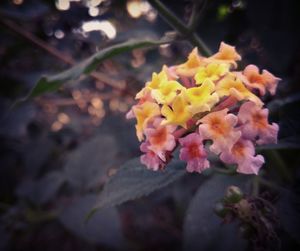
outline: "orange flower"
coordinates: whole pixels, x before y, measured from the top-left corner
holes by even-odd
[[[237,52],[234,46],[231,46],[223,42],[221,42],[218,52],[209,58],[208,57],[207,61],[212,62],[228,63],[232,65],[233,65],[236,69],[237,65],[236,61],[240,61],[241,59],[241,57]]]
[[[277,86],[278,82],[282,79],[276,77],[268,71],[267,70],[263,70],[261,75],[259,72],[259,70],[257,66],[253,65],[248,65],[240,76],[242,80],[246,85],[248,87],[251,89],[257,89],[260,93],[261,96],[265,95],[267,89],[269,91],[271,95],[274,95],[276,91]]]
[[[202,124],[199,125],[199,130],[202,135],[204,139],[209,139],[213,141],[213,143],[210,147],[210,150],[216,154],[218,154],[231,148],[240,137],[242,133],[234,128],[238,120],[236,116],[232,114],[227,114],[229,109],[223,109],[223,110],[215,112],[210,113],[198,121]]]

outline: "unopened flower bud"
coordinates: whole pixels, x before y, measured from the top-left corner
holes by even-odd
[[[225,200],[226,202],[231,203],[238,203],[243,197],[244,196],[242,191],[241,190],[241,189],[236,186],[229,186],[226,191]]]

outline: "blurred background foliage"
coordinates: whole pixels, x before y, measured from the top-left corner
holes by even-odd
[[[55,74],[107,47],[133,38],[158,40],[172,29],[158,14],[147,1],[123,0],[2,0],[0,4],[0,102],[1,112],[0,135],[0,250],[185,250],[247,250],[247,245],[241,238],[236,226],[228,225],[222,226],[221,221],[213,212],[213,204],[223,197],[226,186],[233,184],[240,185],[248,192],[247,182],[234,177],[225,179],[217,176],[190,174],[161,190],[131,202],[127,202],[117,208],[101,209],[88,223],[84,224],[84,217],[95,203],[97,194],[106,182],[126,160],[140,155],[138,142],[135,136],[133,121],[125,121],[125,114],[134,102],[133,96],[151,76],[152,71],[159,71],[163,64],[172,65],[183,61],[192,47],[187,41],[179,41],[150,48],[137,49],[106,60],[98,66],[93,73],[65,84],[58,90],[27,101],[10,110],[11,104],[27,95],[43,74]],[[265,180],[272,181],[272,189],[267,184],[260,187],[260,191],[272,194],[279,215],[280,225],[277,230],[282,251],[299,248],[300,204],[299,169],[300,109],[300,70],[299,23],[300,3],[296,0],[232,0],[208,1],[198,20],[197,32],[212,51],[216,51],[221,40],[234,45],[243,57],[243,65],[252,63],[269,70],[281,79],[275,98],[267,97],[265,101],[271,112],[271,120],[280,123],[280,144],[273,150],[260,149],[266,158],[263,175]],[[163,1],[184,23],[189,21],[194,1]]]

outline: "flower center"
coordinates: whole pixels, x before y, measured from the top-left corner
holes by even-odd
[[[161,127],[163,128],[158,128],[156,132],[151,138],[151,140],[150,140],[152,145],[162,145],[167,139],[167,131],[166,127]]]
[[[189,145],[188,150],[190,158],[197,158],[201,157],[201,153],[197,144],[195,143]]]
[[[245,155],[245,151],[244,146],[241,142],[237,142],[232,148],[232,151],[234,155],[239,156],[243,156]]]

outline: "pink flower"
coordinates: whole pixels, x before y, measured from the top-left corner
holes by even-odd
[[[162,120],[157,118],[158,119],[155,119],[153,123],[153,127],[146,128],[145,130],[145,134],[149,144],[148,148],[156,154],[164,161],[166,161],[165,156],[165,152],[167,151],[171,151],[175,148],[176,144],[174,135],[172,133],[176,130],[176,126],[170,125],[166,125],[164,126],[160,125]]]
[[[268,109],[262,109],[252,102],[247,102],[242,105],[238,113],[239,122],[242,123],[241,128],[243,136],[244,137],[251,140],[255,140],[258,136],[257,144],[266,144],[277,143],[277,136],[279,128],[276,123],[268,124]]]
[[[140,150],[145,153],[145,154],[140,157],[140,162],[148,167],[146,168],[156,171],[162,168],[165,164],[155,153],[149,149],[149,143],[147,142],[143,142],[140,147]]]
[[[253,65],[248,65],[244,70],[242,75],[240,75],[242,80],[248,88],[253,89],[258,89],[260,93],[260,95],[264,96],[266,92],[266,88],[273,96],[275,94],[278,82],[282,79],[276,77],[268,71],[267,70],[263,70],[261,75],[259,72],[259,70],[257,66]]]
[[[258,172],[264,162],[264,158],[260,155],[254,156],[255,154],[255,149],[253,143],[249,140],[244,139],[240,138],[233,146],[231,150],[232,151],[226,151],[221,153],[220,158],[224,163],[231,164],[236,164],[238,165],[237,170],[238,172],[246,174],[258,174]]]
[[[183,138],[179,139],[179,142],[182,147],[180,150],[180,159],[186,161],[187,161],[187,167],[186,167],[188,172],[196,172],[201,173],[204,169],[209,168],[209,163],[207,159],[207,154],[204,148],[202,143],[203,139],[202,138],[199,134],[195,133],[192,133]]]
[[[232,114],[227,114],[228,110],[227,108],[220,111],[212,112],[207,115],[198,121],[202,124],[199,125],[199,131],[203,136],[204,139],[209,139],[213,141],[213,143],[210,147],[210,150],[216,154],[220,154],[222,151],[230,150],[231,148],[241,136],[241,132],[234,128],[238,120],[236,116]]]

